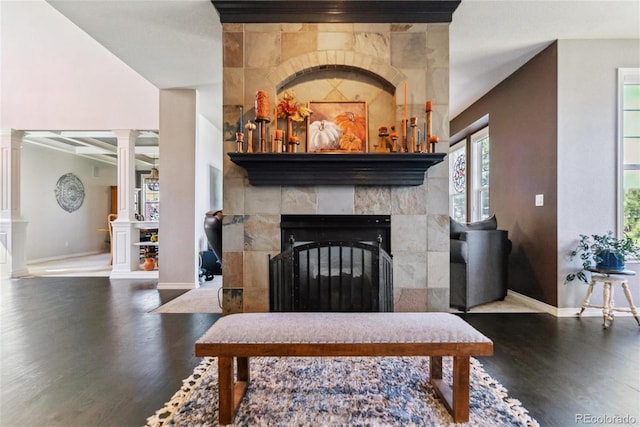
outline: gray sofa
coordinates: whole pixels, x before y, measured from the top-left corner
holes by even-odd
[[[497,230],[497,219],[493,216],[488,219],[473,223],[461,223],[450,219],[451,234],[450,243],[450,306],[457,308],[466,312],[472,307],[498,300],[503,300],[507,294],[507,281],[508,257],[511,250],[511,244],[506,230]]]

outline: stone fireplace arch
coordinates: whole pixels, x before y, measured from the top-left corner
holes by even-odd
[[[381,87],[393,95],[399,84],[407,80],[407,76],[395,67],[375,57],[357,52],[340,50],[327,50],[304,54],[288,59],[275,68],[267,77],[268,82],[279,91],[298,78],[304,75],[326,70],[345,70],[354,71],[370,77],[379,82]]]

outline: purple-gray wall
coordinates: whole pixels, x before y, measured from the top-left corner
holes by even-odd
[[[451,141],[455,142],[465,135],[467,129],[484,116],[489,115],[490,139],[490,210],[497,216],[499,228],[508,230],[513,247],[510,257],[509,280],[509,289],[551,305],[557,306],[557,106],[557,44],[553,43],[450,122]],[[536,194],[544,194],[544,206],[535,207]]]

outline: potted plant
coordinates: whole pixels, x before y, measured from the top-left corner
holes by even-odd
[[[566,276],[566,282],[577,279],[586,283],[590,282],[586,272],[591,268],[613,272],[618,271],[623,271],[625,267],[625,259],[629,257],[640,257],[640,246],[637,246],[631,237],[627,235],[620,239],[614,237],[613,232],[608,230],[607,234],[601,235],[580,235],[579,243],[571,253],[571,260],[578,255],[582,261],[582,269],[577,272],[571,273]]]

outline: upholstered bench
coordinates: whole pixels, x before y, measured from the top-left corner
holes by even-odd
[[[221,318],[195,343],[195,355],[201,357],[217,357],[219,381],[219,424],[231,424],[249,382],[249,357],[264,356],[307,356],[311,357],[348,356],[430,356],[430,382],[456,422],[467,422],[469,417],[469,396],[470,355],[493,355],[493,342],[456,315],[446,313],[245,313],[229,315]],[[453,356],[453,371],[452,388],[442,380],[442,356]],[[236,358],[237,378],[234,382],[233,358]]]

